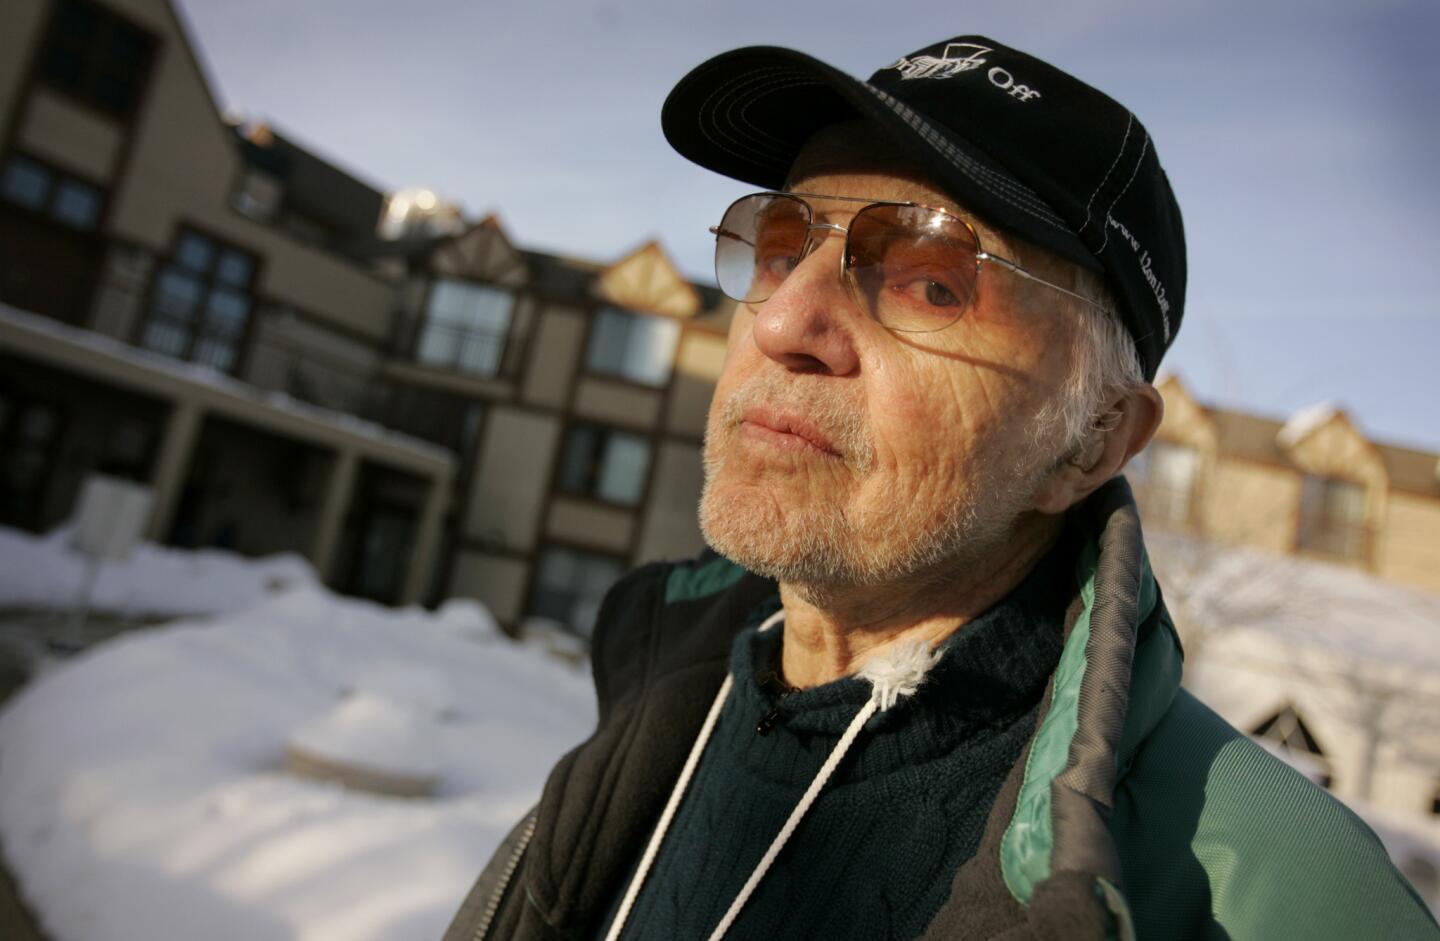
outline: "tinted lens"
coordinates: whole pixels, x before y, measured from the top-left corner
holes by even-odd
[[[798,199],[781,195],[758,194],[740,199],[728,209],[718,229],[715,260],[718,285],[729,298],[749,303],[757,303],[768,298],[796,265],[803,251],[810,219],[808,207]]]
[[[877,205],[866,207],[850,223],[848,270],[857,301],[878,321],[890,329],[909,332],[925,332],[942,329],[960,318],[973,299],[977,277],[977,240],[972,230],[959,219],[945,213],[919,207]]]

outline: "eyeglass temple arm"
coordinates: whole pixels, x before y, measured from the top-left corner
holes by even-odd
[[[710,233],[719,237],[727,237],[741,242],[755,248],[755,243],[749,241],[733,231],[716,226],[711,226],[707,229]]]
[[[1037,275],[1013,261],[985,251],[976,252],[976,259],[981,262],[992,262],[1006,269],[1019,276],[1046,286],[1078,300],[1109,315],[1109,309],[1078,293],[1056,284]]]

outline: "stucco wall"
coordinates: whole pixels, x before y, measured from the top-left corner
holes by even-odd
[[[1295,538],[1302,475],[1295,471],[1244,461],[1222,459],[1218,461],[1201,509],[1202,534],[1224,541],[1255,546],[1279,552],[1291,552]]]
[[[479,462],[472,481],[471,497],[464,529],[467,536],[515,549],[528,550],[534,547],[537,525],[550,480],[552,463],[559,438],[560,422],[558,418],[505,406],[497,406],[491,412],[484,433]]]
[[[723,336],[695,331],[686,334],[682,339],[666,419],[666,428],[679,434],[698,437],[703,435],[711,399],[724,362],[727,342]]]
[[[352,413],[364,413],[380,359],[373,347],[301,318],[286,309],[267,306],[256,312],[248,360],[243,378],[259,387],[283,391],[331,408]]]
[[[42,87],[32,94],[17,129],[17,142],[21,148],[97,182],[109,183],[118,167],[124,136],[118,123],[82,106],[59,94]]]
[[[513,625],[522,617],[525,605],[525,591],[529,575],[529,567],[525,562],[510,558],[469,551],[457,554],[448,588],[449,595],[476,599],[485,604],[498,620]]]
[[[529,362],[522,393],[526,402],[558,408],[563,406],[574,374],[578,366],[578,359],[585,332],[586,323],[582,312],[556,305],[549,305],[541,312],[529,355]]]
[[[627,555],[635,523],[634,517],[630,511],[597,505],[589,502],[558,497],[552,501],[547,521],[546,533],[549,538]]]
[[[679,442],[666,442],[659,447],[649,500],[645,513],[641,538],[636,555],[636,563],[657,559],[671,559],[693,556],[703,547],[703,540],[698,523],[697,513],[703,478],[703,472],[699,449],[693,445]]]
[[[622,427],[641,429],[653,428],[658,418],[662,400],[660,391],[639,388],[592,377],[581,378],[576,391],[574,406],[576,413],[585,418]]]
[[[0,121],[7,119],[17,105],[22,84],[30,66],[32,51],[38,42],[39,33],[44,27],[45,17],[49,4],[36,0],[8,0],[0,5]]]
[[[1399,492],[1391,491],[1377,545],[1378,575],[1440,592],[1440,500]]]

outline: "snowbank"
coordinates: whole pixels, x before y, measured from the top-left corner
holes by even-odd
[[[139,546],[125,562],[106,562],[100,569],[92,597],[92,608],[133,617],[186,615],[231,611],[252,605],[280,591],[298,587],[315,587],[318,583],[313,569],[302,557],[287,554],[255,559],[222,550],[182,550],[146,543]],[[69,609],[78,603],[88,561],[68,548],[69,530],[59,529],[40,537],[0,526],[0,608]]]
[[[1440,645],[1433,642],[1440,627],[1440,594],[1386,581],[1353,567],[1240,546],[1219,545],[1164,531],[1146,534],[1146,543],[1176,622],[1189,618],[1212,623],[1227,635],[1259,634],[1307,651],[1319,651],[1420,676],[1440,677]]]
[[[227,616],[130,633],[77,657],[21,692],[0,717],[0,838],[23,892],[54,941],[121,941],[181,938],[322,941],[397,941],[438,937],[494,846],[536,798],[550,765],[594,726],[593,694],[586,674],[498,635],[483,607],[453,602],[435,616],[416,609],[396,611],[303,588]],[[285,748],[296,736],[314,746],[398,768],[410,761],[437,780],[434,799],[385,798],[285,773]],[[398,713],[415,733],[413,742],[396,735]]]

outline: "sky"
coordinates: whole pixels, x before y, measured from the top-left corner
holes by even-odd
[[[1189,252],[1189,287],[1182,329],[1164,364],[1202,401],[1280,418],[1319,401],[1337,402],[1376,440],[1440,450],[1440,162],[1434,91],[1440,84],[1440,5],[1431,0],[1218,0],[1204,4],[1159,0],[1015,1],[968,8],[936,0],[777,0],[593,2],[589,0],[246,0],[176,0],[194,34],[223,109],[263,121],[383,190],[426,185],[478,216],[495,211],[513,241],[526,247],[610,261],[654,237],[688,277],[711,281],[709,227],[729,201],[753,188],[692,166],[666,145],[657,119],[665,94],[685,72],[713,54],[748,44],[799,48],[862,78],[914,50],[954,35],[980,33],[1048,60],[1121,100],[1147,124],[1184,212]]]

